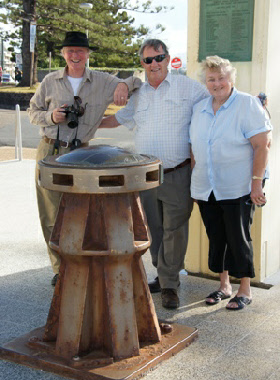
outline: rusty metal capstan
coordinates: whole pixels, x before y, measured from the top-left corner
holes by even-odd
[[[162,173],[161,162],[155,157],[131,153],[117,147],[99,145],[75,150],[65,155],[48,157],[39,162],[40,171],[38,184],[47,189],[61,192],[62,196],[55,224],[50,241],[50,246],[59,253],[61,260],[59,276],[55,289],[46,325],[15,341],[6,344],[6,348],[0,348],[0,357],[75,378],[88,379],[116,379],[137,377],[142,372],[185,347],[197,337],[197,330],[183,326],[176,325],[163,327],[159,325],[141,257],[150,245],[149,233],[139,196],[139,192],[159,186],[162,182]]]
[[[139,197],[138,191],[155,187],[161,183],[160,161],[154,157],[132,154],[116,147],[106,146],[95,146],[77,150],[63,156],[47,158],[40,163],[40,183],[43,187],[63,193],[54,229],[50,241],[51,247],[59,253],[63,263],[45,331],[44,341],[56,341],[55,353],[70,360],[96,350],[102,351],[114,359],[124,358],[139,355],[139,342],[160,342],[161,334],[153,303],[147,285],[141,255],[148,249],[150,242]]]

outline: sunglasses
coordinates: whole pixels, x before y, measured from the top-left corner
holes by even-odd
[[[75,107],[78,113],[76,114],[79,116],[83,116],[85,111],[85,109],[82,105],[81,107],[82,102],[81,98],[78,96],[74,96],[74,103],[76,107]]]
[[[143,62],[146,64],[151,64],[154,59],[157,62],[161,62],[166,58],[166,54],[161,54],[153,57],[149,57],[143,58]]]

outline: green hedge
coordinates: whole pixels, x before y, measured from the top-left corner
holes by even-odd
[[[120,68],[102,67],[90,67],[90,69],[97,71],[111,72],[122,71],[142,71],[144,70],[143,67],[135,68]],[[60,70],[65,68],[63,67],[59,67],[57,68],[51,68],[51,71],[55,71]],[[47,71],[49,71],[49,68],[38,68],[38,70]]]

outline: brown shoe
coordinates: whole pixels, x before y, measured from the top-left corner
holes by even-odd
[[[177,291],[176,289],[172,289],[164,288],[166,289],[162,289],[161,293],[162,301],[162,306],[169,309],[175,309],[179,307],[179,299],[177,295]]]
[[[151,293],[156,293],[161,292],[161,288],[160,286],[159,279],[157,276],[154,280],[148,283],[149,288]]]
[[[157,276],[155,279],[148,283],[149,288],[151,293],[158,293],[162,291],[160,290],[162,290],[159,282],[159,278]],[[180,286],[180,282],[179,281],[178,287]]]

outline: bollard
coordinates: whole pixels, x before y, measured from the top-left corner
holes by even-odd
[[[20,111],[20,107],[17,103],[15,110],[16,112],[16,116],[15,135],[15,159],[17,159],[20,161],[22,161],[22,137],[21,124]]]
[[[78,149],[65,155],[48,157],[40,162],[39,185],[47,189],[61,192],[62,196],[55,224],[50,241],[51,247],[58,252],[61,257],[60,273],[55,289],[46,325],[15,341],[7,344],[0,351],[1,357],[74,378],[99,379],[115,379],[137,377],[151,367],[189,345],[197,336],[197,330],[184,326],[159,323],[147,282],[146,275],[141,256],[145,253],[150,245],[149,233],[139,196],[139,192],[159,186],[162,182],[162,171],[161,162],[155,157],[130,153],[120,148],[103,145]]]

